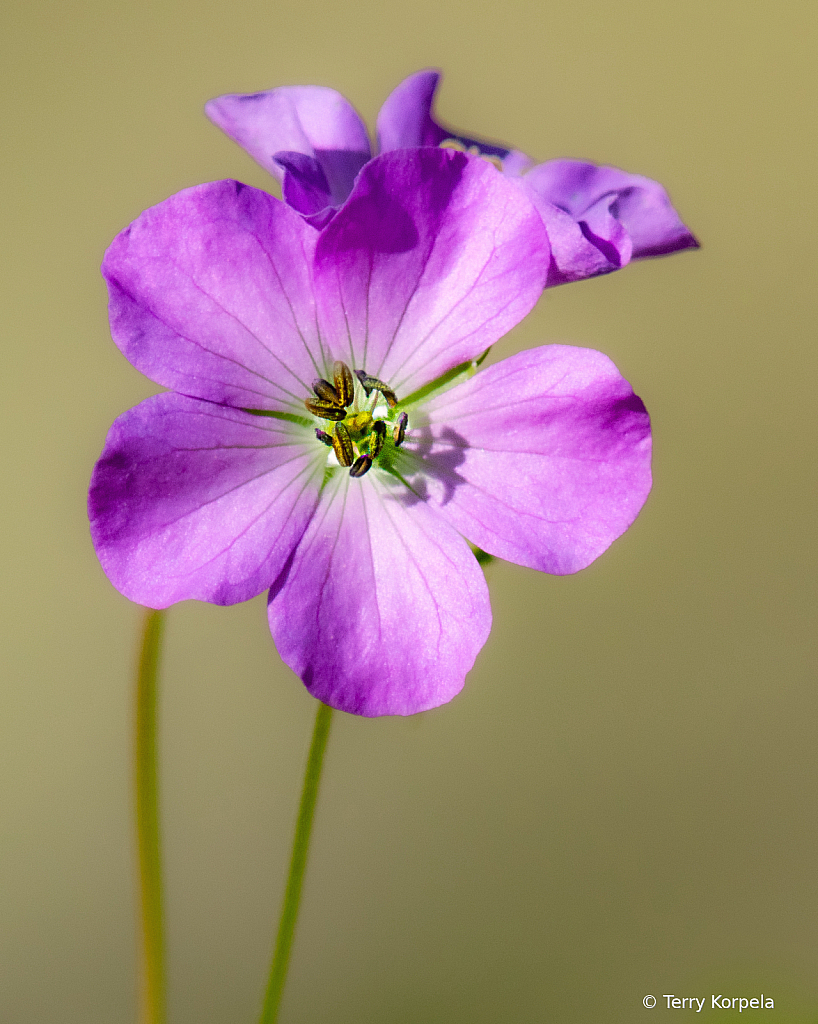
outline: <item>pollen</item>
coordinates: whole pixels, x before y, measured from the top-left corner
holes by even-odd
[[[373,417],[370,411],[365,410],[351,415],[346,419],[345,424],[350,436],[357,440],[361,440],[367,436],[371,430],[373,425]]]
[[[492,154],[482,151],[478,145],[474,144],[467,147],[461,140],[454,138],[447,138],[439,143],[439,148],[449,149],[453,149],[471,156],[476,156],[493,165],[497,170],[502,171],[502,160],[496,154]]]

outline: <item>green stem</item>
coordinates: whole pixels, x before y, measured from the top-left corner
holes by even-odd
[[[281,914],[277,938],[260,1024],[275,1024],[286,979],[295,926],[297,918],[313,820],[321,773],[324,754],[327,743],[333,708],[319,702],[308,758],[294,839],[288,879]]]
[[[147,610],[145,615],[137,677],[135,759],[136,808],[141,901],[142,943],[142,1024],[165,1024],[165,987],[164,942],[157,767],[157,673],[164,620],[163,611]]]

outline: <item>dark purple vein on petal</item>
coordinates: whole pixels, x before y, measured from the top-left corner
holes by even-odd
[[[370,531],[370,522],[369,511],[367,507],[367,494],[374,495],[377,501],[377,495],[374,494],[374,489],[371,484],[362,484],[363,489],[361,494],[362,500],[368,545],[370,565],[370,571],[378,619],[378,635],[381,640],[383,636],[382,622],[378,597],[378,588],[372,544],[372,535]]]
[[[260,512],[228,543],[209,559],[186,573],[169,574],[169,579],[181,579],[194,575],[224,555],[236,542],[253,528],[279,501],[286,493],[304,474],[309,472],[311,467],[307,466],[287,482],[268,505]],[[309,485],[312,473],[304,481],[298,493],[294,498],[290,506],[290,513],[296,507],[302,495]],[[268,556],[273,547],[267,549]],[[316,504],[319,499],[316,495]]]
[[[199,285],[196,281],[191,278],[196,288],[237,324],[271,357],[288,373],[308,391],[307,385],[287,364],[283,359],[274,352],[235,314],[224,306],[221,302]],[[292,394],[281,385],[277,385],[288,394]],[[301,334],[296,324],[296,331]],[[310,354],[313,365],[314,360]],[[271,380],[270,383],[278,383]]]
[[[213,497],[201,502],[192,509],[162,523],[153,528],[157,532],[163,530],[192,516],[202,509],[218,502],[232,493],[255,482],[260,479],[285,467],[297,460],[298,456],[287,460],[244,480]],[[307,465],[297,476],[308,470],[315,460],[310,460]]]
[[[275,262],[272,256],[258,237],[252,233],[268,260],[276,276],[281,292],[285,299],[290,310],[293,325],[315,370],[319,376],[324,371],[319,366],[298,322],[293,304],[286,290]],[[301,249],[307,263],[302,240]],[[320,355],[324,358],[323,347]]]
[[[400,544],[424,585],[427,593],[434,607],[438,623],[438,637],[436,646],[439,655],[441,641],[444,631],[437,600],[420,565],[403,537],[387,507],[387,503],[382,501],[384,511]],[[436,542],[432,540],[433,545],[439,552],[440,549]],[[419,526],[420,532],[429,539],[425,531]],[[450,563],[454,565],[448,557],[444,555]]]

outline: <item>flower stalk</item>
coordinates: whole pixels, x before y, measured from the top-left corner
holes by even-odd
[[[157,751],[157,682],[159,658],[164,624],[164,612],[146,609],[137,673],[135,739],[136,820],[138,843],[142,933],[141,958],[141,1018],[142,1024],[164,1024],[166,1018],[165,1007],[166,984],[158,786]]]
[[[289,873],[281,913],[275,949],[261,1017],[260,1024],[275,1024],[286,980],[295,927],[297,919],[313,821],[325,750],[328,738],[333,709],[319,701],[305,774],[295,832]]]

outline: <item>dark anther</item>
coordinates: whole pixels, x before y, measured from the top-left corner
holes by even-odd
[[[340,465],[346,467],[352,466],[354,454],[352,442],[348,431],[342,422],[337,424],[335,435],[331,442],[337,459]]]
[[[334,380],[334,389],[337,394],[340,404],[346,407],[352,403],[354,396],[354,381],[349,367],[343,361],[336,361],[333,366]]]
[[[364,475],[368,472],[372,465],[372,458],[368,455],[360,455],[355,461],[350,470],[350,476],[356,478],[362,477]]]
[[[398,447],[403,443],[408,423],[408,416],[406,412],[402,412],[398,417],[394,427],[393,434],[394,445]]]
[[[340,421],[344,419],[346,415],[346,411],[343,407],[319,400],[305,400],[305,406],[308,412],[320,418],[336,421]]]
[[[386,433],[386,424],[382,421],[375,421],[369,439],[369,454],[372,459],[376,458],[382,450],[385,441]]]
[[[333,437],[326,432],[316,427],[315,432],[317,439],[329,447],[333,447]]]
[[[397,398],[394,392],[384,383],[378,379],[367,374],[362,370],[356,370],[355,373],[367,397],[369,396],[372,390],[378,390],[383,396],[390,408],[394,407],[397,403]]]
[[[324,379],[317,379],[312,382],[313,390],[320,400],[335,405],[343,405],[338,394],[334,386]]]

